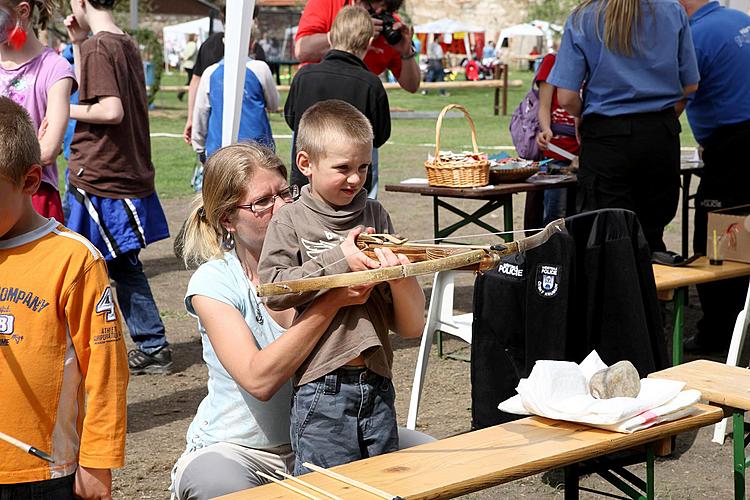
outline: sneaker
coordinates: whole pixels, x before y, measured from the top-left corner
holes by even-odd
[[[170,346],[164,346],[154,353],[148,354],[138,349],[131,350],[128,354],[128,363],[131,374],[135,375],[144,374],[167,374],[171,373],[172,365],[172,354]]]

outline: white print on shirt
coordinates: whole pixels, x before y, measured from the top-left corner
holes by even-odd
[[[0,335],[9,335],[13,334],[14,330],[14,316],[10,314],[4,314],[0,316]]]
[[[502,263],[498,268],[498,272],[507,275],[517,277],[523,277],[523,268],[515,264],[507,263]]]
[[[559,289],[559,274],[560,266],[540,265],[537,271],[537,289],[539,294],[544,297],[554,297],[557,293]]]
[[[102,295],[95,307],[95,312],[98,314],[104,314],[105,320],[110,322],[116,320],[116,308],[114,302],[112,298],[111,287],[106,287],[102,294]]]
[[[337,238],[336,241],[328,241],[320,240],[317,242],[301,239],[302,243],[305,247],[308,258],[315,260],[318,255],[326,251],[339,245],[341,241],[344,241],[345,237],[338,236],[332,233],[326,232],[326,237],[330,239]]]
[[[734,38],[735,42],[737,43],[738,47],[742,47],[745,44],[750,44],[750,26],[747,26],[739,30],[739,35]]]

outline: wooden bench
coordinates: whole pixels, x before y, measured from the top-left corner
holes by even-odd
[[[643,481],[626,471],[611,466],[588,468],[586,472],[597,472],[634,498],[654,498],[654,443],[668,437],[718,422],[723,416],[722,409],[713,406],[697,405],[699,414],[630,434],[616,433],[567,422],[531,417],[336,467],[331,470],[404,499],[450,498],[495,486],[552,469],[566,467],[566,498],[577,498],[579,471],[577,464],[614,453],[646,446],[647,480]],[[299,478],[306,482],[344,499],[373,499],[377,497],[314,471]],[[303,497],[277,484],[270,484],[221,497],[227,499],[298,499]],[[624,483],[613,472],[619,472],[643,492]],[[285,480],[288,484],[299,487],[296,483]],[[306,491],[320,497],[311,489]]]
[[[733,419],[733,444],[735,499],[745,499],[745,470],[750,463],[746,459],[745,448],[750,437],[745,434],[750,428],[744,421],[744,413],[750,409],[750,370],[707,360],[696,360],[658,372],[649,375],[650,378],[662,378],[683,381],[687,383],[687,387],[699,390],[703,398],[711,402],[725,407]]]
[[[666,301],[673,300],[675,305],[674,310],[673,357],[673,366],[682,363],[683,355],[683,348],[682,343],[684,319],[684,307],[688,286],[693,285],[750,275],[750,264],[730,261],[724,261],[722,265],[710,265],[706,257],[702,257],[687,266],[681,267],[672,267],[654,264],[653,268],[658,298]]]

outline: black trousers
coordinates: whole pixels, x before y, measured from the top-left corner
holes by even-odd
[[[73,500],[74,497],[73,492],[75,473],[61,478],[32,482],[12,484],[4,484],[0,485],[0,500]]]
[[[579,213],[605,208],[624,208],[636,213],[651,251],[665,250],[663,239],[663,228],[675,217],[679,196],[680,144],[679,135],[681,128],[674,110],[670,108],[661,112],[629,114],[612,117],[594,114],[585,116],[580,129],[581,136],[580,167],[578,178],[577,209]]]
[[[750,204],[750,161],[744,158],[742,153],[750,142],[750,120],[739,123],[720,127],[705,141],[703,154],[704,168],[696,196],[696,204],[693,247],[695,253],[706,254],[707,246],[707,220],[709,211],[740,205]],[[699,345],[722,350],[727,348],[729,343],[737,315],[743,307],[748,285],[748,278],[744,277],[699,285],[697,288],[704,316],[698,323],[698,334],[697,341]]]

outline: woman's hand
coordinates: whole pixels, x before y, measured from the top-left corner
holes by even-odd
[[[545,150],[548,148],[549,143],[553,137],[553,132],[548,127],[537,134],[536,142],[540,149]]]
[[[82,28],[79,24],[74,15],[70,15],[65,18],[64,23],[68,33],[69,38],[72,44],[79,45],[87,39],[88,35],[87,31]]]
[[[375,248],[374,252],[379,261],[381,267],[392,267],[402,265],[410,264],[409,258],[402,254],[394,254],[390,248]],[[397,285],[405,279],[403,278],[399,278],[397,279],[389,280],[390,285]]]

